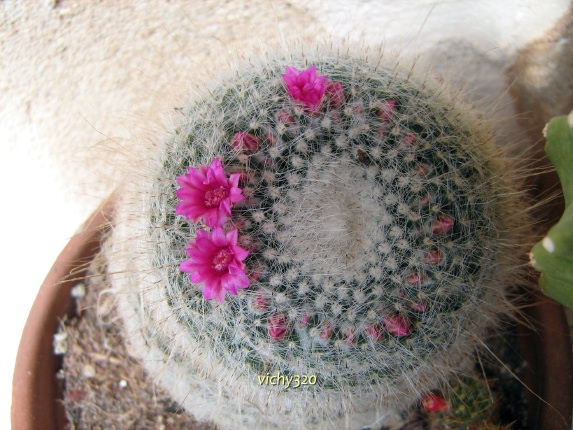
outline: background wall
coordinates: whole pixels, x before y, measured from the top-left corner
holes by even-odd
[[[543,123],[552,115],[567,113],[573,106],[573,57],[571,3],[565,0],[509,0],[505,1],[363,0],[155,0],[141,1],[91,0],[77,1],[63,0],[27,1],[5,0],[0,2],[0,177],[3,289],[5,296],[0,302],[0,328],[5,351],[0,357],[0,427],[8,428],[12,370],[20,334],[35,294],[56,256],[85,217],[111,192],[121,178],[121,154],[137,150],[141,137],[149,138],[169,125],[170,113],[209,71],[226,65],[236,52],[282,40],[309,37],[315,40],[346,37],[368,44],[383,43],[386,49],[417,60],[419,69],[428,69],[459,88],[478,111],[495,118],[499,143],[520,142],[515,153],[536,144]]]

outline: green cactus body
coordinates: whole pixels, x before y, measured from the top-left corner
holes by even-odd
[[[497,429],[501,430],[502,427],[495,424],[495,409],[494,405],[495,399],[486,381],[465,376],[461,376],[458,380],[453,380],[449,395],[449,406],[447,410],[439,413],[428,413],[429,427],[433,430],[448,430]]]
[[[524,211],[511,181],[512,171],[493,147],[490,136],[455,104],[401,72],[344,55],[268,57],[257,66],[245,66],[183,112],[184,121],[169,142],[146,155],[146,169],[126,190],[118,210],[115,229],[108,251],[108,261],[129,341],[150,372],[189,412],[227,428],[356,428],[384,421],[393,411],[405,410],[424,394],[472,362],[472,353],[500,314],[511,310],[503,287],[519,278],[517,255],[523,252]],[[220,302],[203,298],[200,285],[194,285],[178,266],[187,258],[185,248],[201,226],[175,214],[177,179],[190,166],[208,165],[216,156],[222,161],[226,174],[241,173],[240,187],[247,198],[234,205],[227,228],[238,228],[239,245],[251,252],[244,262],[251,285]],[[342,85],[343,92],[325,95],[317,109],[310,110],[289,98],[281,76],[288,64],[302,68],[315,64],[319,73]],[[245,142],[231,144],[238,134]]]
[[[555,117],[548,123],[544,132],[547,138],[545,150],[548,157],[555,167],[561,182],[565,203],[565,210],[559,222],[549,230],[546,237],[534,246],[530,255],[530,260],[533,266],[542,273],[539,279],[539,285],[544,293],[573,310],[573,272],[572,268],[573,258],[573,176],[571,172],[571,164],[573,160],[573,111],[567,116]]]

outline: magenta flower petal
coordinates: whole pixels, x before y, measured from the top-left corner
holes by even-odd
[[[220,160],[216,157],[209,166],[201,165],[197,168],[189,167],[187,173],[176,178],[180,188],[176,191],[176,195],[181,201],[176,208],[176,214],[182,215],[196,223],[202,220],[209,227],[223,226],[231,214],[232,204],[238,202],[246,197],[242,195],[242,191],[238,186],[239,175],[232,175],[228,179],[224,171]]]
[[[189,246],[186,250],[190,258],[180,263],[180,270],[190,274],[191,283],[203,284],[203,297],[208,300],[214,297],[218,302],[223,302],[226,291],[236,296],[238,289],[249,287],[250,282],[246,274],[243,262],[250,253],[237,245],[237,229],[225,234],[222,227],[217,226],[210,232],[197,229],[197,237]]]
[[[282,75],[289,96],[294,100],[300,102],[303,106],[312,111],[316,111],[318,108],[325,93],[328,83],[325,76],[318,76],[316,72],[316,66],[312,66],[307,69],[300,72],[295,68],[291,66],[287,66],[286,73]]]

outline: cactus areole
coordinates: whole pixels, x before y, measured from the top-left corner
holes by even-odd
[[[217,423],[222,428],[353,429],[376,424],[420,401],[420,397],[442,385],[451,374],[471,368],[472,355],[500,315],[512,309],[503,288],[519,277],[517,254],[523,251],[518,226],[524,223],[519,195],[512,184],[512,170],[492,144],[490,134],[463,109],[425,81],[421,83],[392,67],[346,55],[306,55],[264,59],[259,65],[240,68],[182,111],[184,120],[160,150],[149,150],[145,170],[126,188],[108,250],[108,262],[129,342],[156,381],[165,386],[182,406],[199,419]]]

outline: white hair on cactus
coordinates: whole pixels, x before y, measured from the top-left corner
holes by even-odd
[[[473,353],[498,318],[512,309],[503,286],[520,280],[519,256],[524,250],[526,217],[515,182],[516,174],[491,143],[491,136],[462,108],[428,82],[419,83],[392,65],[384,67],[381,55],[297,49],[292,52],[263,55],[260,60],[251,59],[217,81],[182,112],[183,119],[171,139],[146,151],[130,184],[123,188],[112,237],[106,247],[109,269],[130,345],[155,380],[198,419],[212,421],[224,428],[312,429],[357,428],[382,421],[390,413],[410,407],[421,395],[443,384],[450,375],[470,367]],[[217,156],[228,174],[246,170],[249,180],[242,193],[248,197],[234,206],[232,222],[239,224],[240,243],[251,247],[245,270],[253,270],[250,287],[220,303],[203,299],[200,285],[194,285],[178,267],[187,257],[185,249],[201,226],[175,215],[177,178],[190,166],[208,165]],[[342,104],[324,102],[313,112],[289,99],[281,75],[289,65],[301,69],[313,65],[332,82],[340,82],[346,96]],[[316,376],[316,384],[294,387],[266,385],[258,377],[279,372],[285,375]],[[229,145],[234,134],[249,132],[264,144],[249,154]]]

